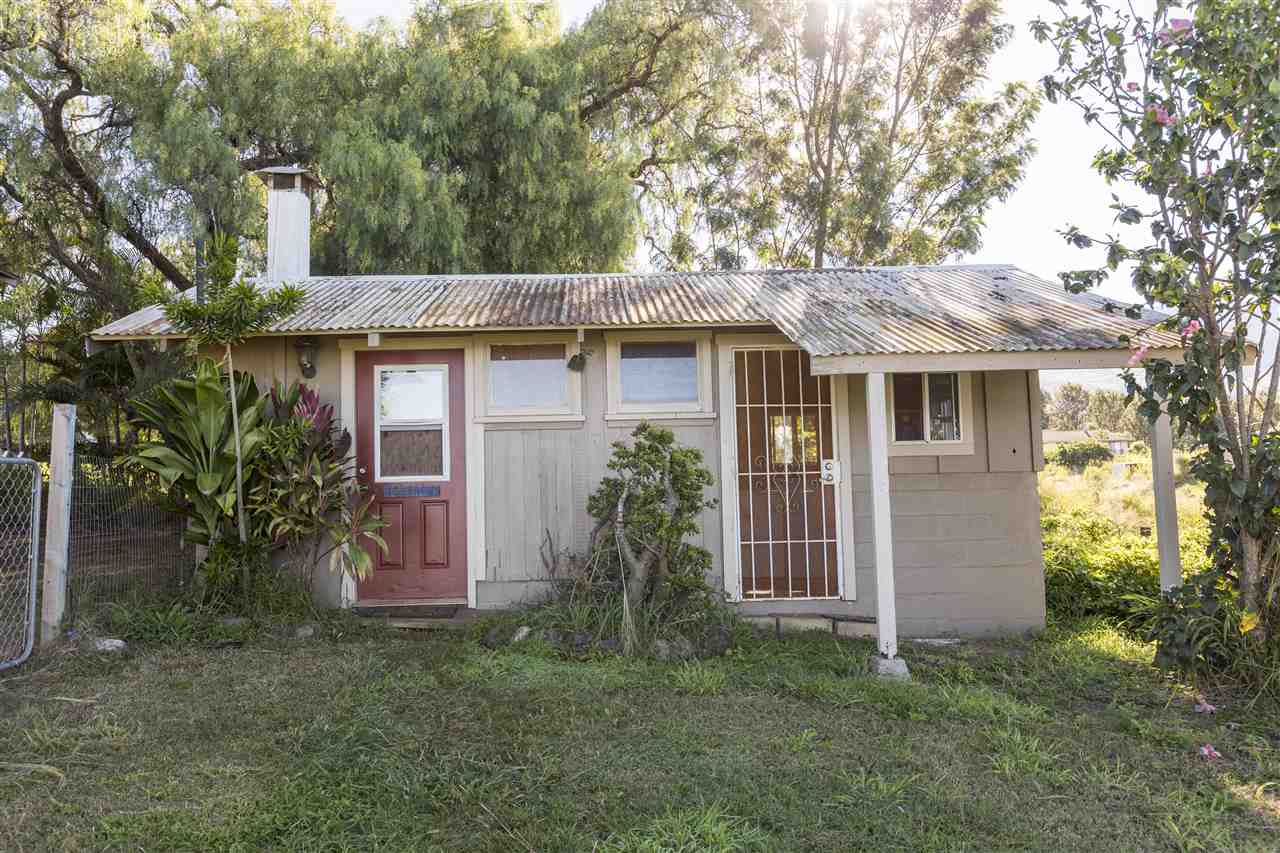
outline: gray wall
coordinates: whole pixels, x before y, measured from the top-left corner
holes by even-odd
[[[1043,465],[1038,429],[1039,387],[1036,372],[1000,371],[973,375],[974,454],[961,456],[896,457],[890,463],[899,629],[906,636],[1011,632],[1043,627],[1045,614],[1036,471]],[[501,606],[534,599],[548,592],[538,548],[548,530],[557,548],[583,552],[592,524],[585,510],[587,497],[605,475],[611,442],[625,440],[638,421],[605,420],[605,346],[602,332],[588,332],[583,347],[592,351],[583,375],[584,423],[487,424],[485,428],[486,578],[476,589],[480,606]],[[848,378],[853,457],[847,468],[853,478],[857,600],[849,602],[754,602],[742,604],[744,611],[834,613],[874,616],[875,578],[863,377]],[[236,351],[237,367],[254,373],[264,391],[274,376],[287,382],[298,376],[293,337],[254,339]],[[719,483],[719,425],[714,419],[660,421],[683,443],[701,449],[706,463]],[[339,409],[340,395],[337,338],[317,336],[317,376],[308,382]],[[714,585],[721,587],[721,514],[718,508],[704,513],[701,542],[715,557]],[[339,581],[322,568],[317,571],[318,600],[337,604]]]

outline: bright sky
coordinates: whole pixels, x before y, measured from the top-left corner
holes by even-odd
[[[1079,250],[1068,245],[1056,232],[1071,223],[1089,234],[1104,234],[1116,230],[1110,205],[1112,189],[1089,167],[1094,153],[1104,143],[1102,131],[1085,126],[1073,106],[1045,104],[1033,130],[1039,149],[1018,189],[1009,200],[988,212],[984,247],[963,261],[975,263],[1011,263],[1049,280],[1056,280],[1058,272],[1101,265],[1101,250]],[[1042,16],[1051,20],[1057,8],[1046,0],[1006,0],[1006,17],[1016,28],[1015,38],[996,59],[990,72],[993,86],[1017,79],[1034,84],[1056,65],[1052,48],[1038,44],[1027,29],[1030,21]],[[362,26],[380,15],[403,21],[412,6],[411,0],[336,0],[337,9],[354,25]],[[1119,387],[1112,371],[1084,371],[1071,375],[1045,375],[1044,385],[1054,386],[1064,381],[1085,381],[1089,384]],[[566,26],[582,20],[598,0],[560,0],[562,20]],[[1122,272],[1097,291],[1118,300],[1139,301]],[[1154,3],[1138,2],[1140,8]]]

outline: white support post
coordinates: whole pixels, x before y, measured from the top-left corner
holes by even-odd
[[[74,447],[76,407],[70,404],[58,404],[53,406],[48,507],[46,521],[46,533],[42,588],[42,609],[40,642],[42,646],[50,643],[58,638],[65,612],[71,502],[71,493],[74,476]]]
[[[898,639],[897,633],[889,474],[888,437],[888,420],[886,406],[886,374],[869,372],[866,376],[867,417],[867,430],[871,472],[871,496],[875,550],[876,609],[878,648],[884,659],[896,659]]]
[[[1179,550],[1179,536],[1174,475],[1172,431],[1169,415],[1163,411],[1154,423],[1152,433],[1152,462],[1157,541],[1159,558],[1161,588],[1166,591],[1182,583],[1182,574]]]

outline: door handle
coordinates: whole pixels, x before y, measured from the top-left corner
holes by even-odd
[[[358,467],[358,473],[361,475],[367,474],[367,467]]]

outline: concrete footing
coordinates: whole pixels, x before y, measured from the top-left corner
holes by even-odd
[[[871,661],[872,672],[879,677],[900,680],[912,680],[906,661],[899,657],[888,658],[878,654]]]

